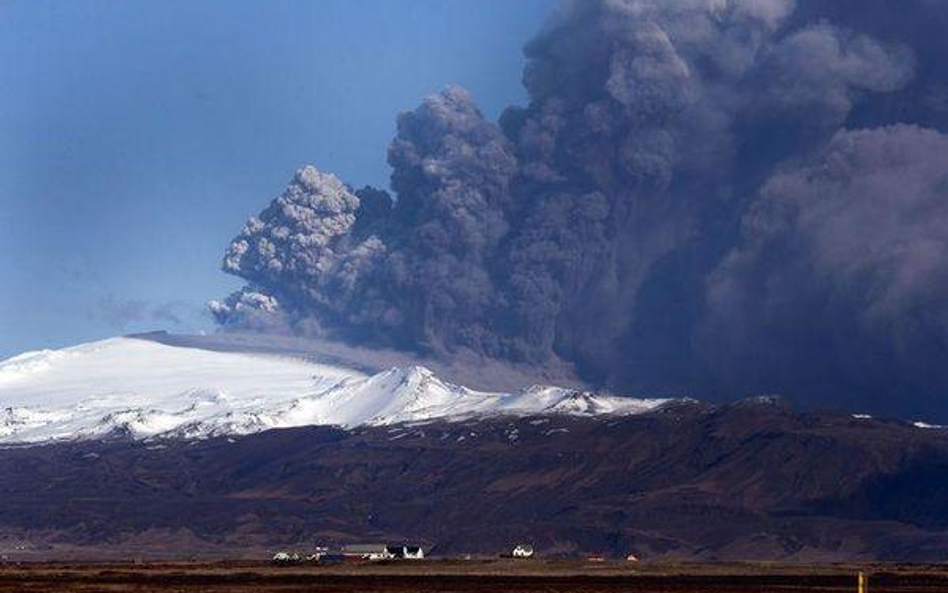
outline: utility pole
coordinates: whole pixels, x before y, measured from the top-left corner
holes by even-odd
[[[860,571],[858,574],[858,593],[869,593],[868,578],[864,572]]]

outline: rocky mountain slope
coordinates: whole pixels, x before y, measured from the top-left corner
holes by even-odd
[[[948,544],[948,433],[901,422],[794,412],[777,399],[760,398],[718,408],[686,401],[634,416],[492,416],[352,428],[304,427],[197,440],[116,438],[0,449],[0,551],[35,556],[261,555],[268,549],[291,547],[303,550],[321,544],[393,540],[423,541],[436,554],[499,553],[519,542],[532,542],[542,554],[601,553],[620,556],[633,552],[647,559],[772,559],[804,561],[850,559],[944,561]]]

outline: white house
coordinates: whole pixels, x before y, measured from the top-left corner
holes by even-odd
[[[532,558],[535,552],[533,546],[528,544],[520,544],[515,547],[511,555],[515,558]]]

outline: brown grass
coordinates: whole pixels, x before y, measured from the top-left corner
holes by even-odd
[[[149,592],[267,593],[301,591],[328,593],[438,592],[529,593],[535,592],[750,593],[856,592],[856,574],[861,569],[871,575],[871,593],[931,593],[948,591],[948,567],[929,565],[834,565],[812,566],[752,564],[659,564],[635,565],[617,562],[595,564],[579,561],[553,560],[520,561],[485,559],[387,563],[366,563],[323,566],[307,564],[279,567],[260,562],[172,563],[33,563],[0,565],[0,592]]]

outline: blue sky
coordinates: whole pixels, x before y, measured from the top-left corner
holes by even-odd
[[[523,103],[521,48],[552,11],[557,0],[228,0],[20,0],[0,2],[0,356],[142,330],[195,331],[212,328],[202,309],[207,300],[224,296],[241,283],[218,270],[223,249],[245,221],[276,195],[300,164],[311,163],[356,185],[388,186],[385,150],[394,133],[395,116],[451,82],[471,89],[485,113],[494,119],[507,104]]]

